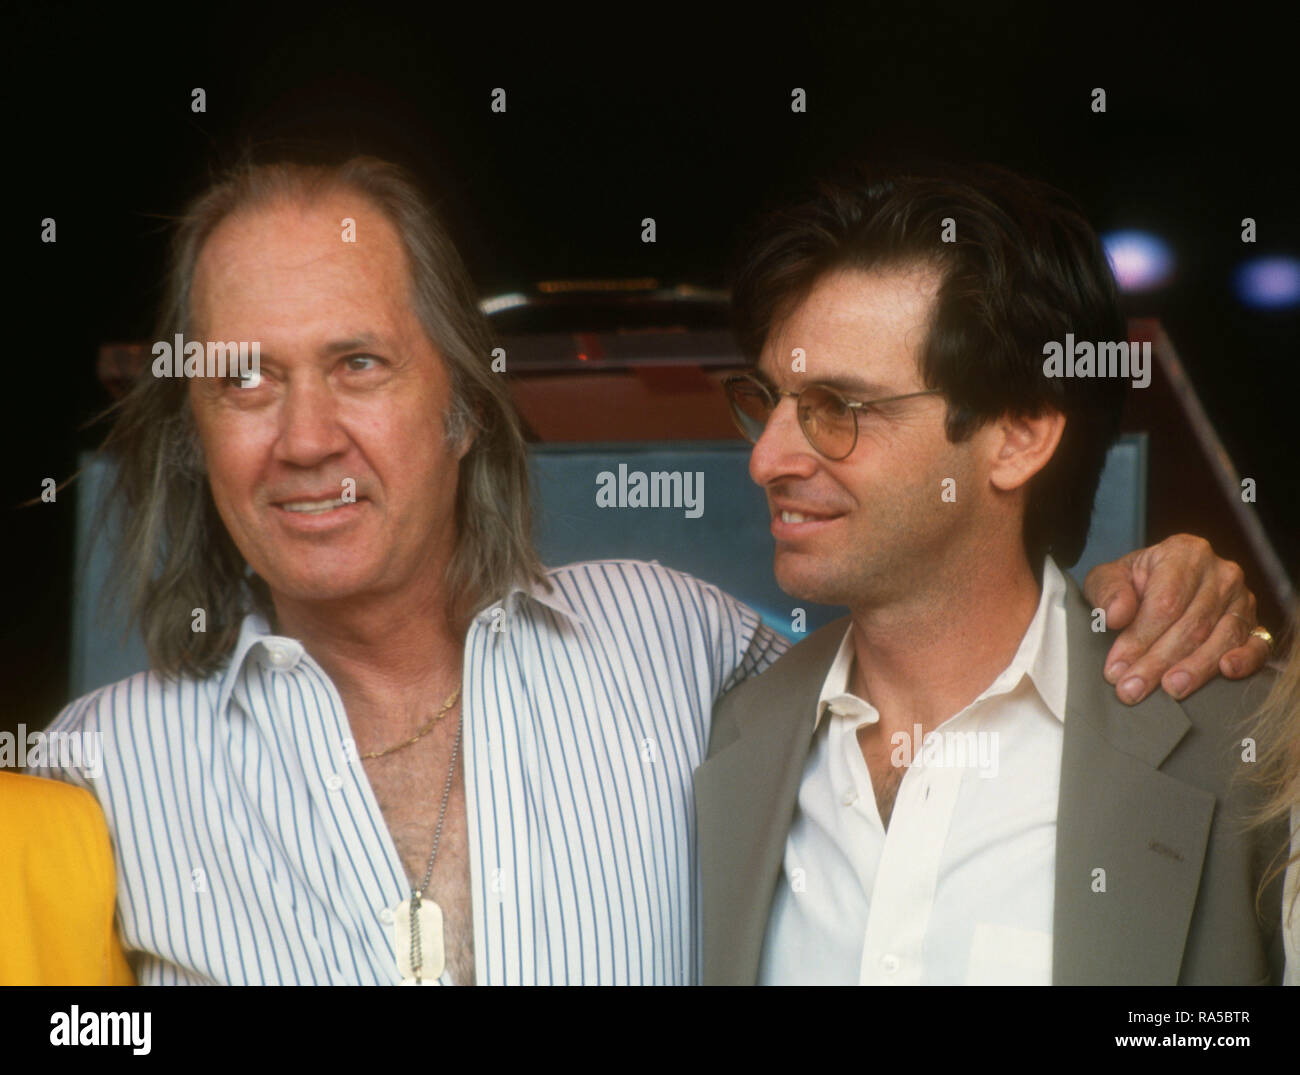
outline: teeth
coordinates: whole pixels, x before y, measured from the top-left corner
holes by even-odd
[[[801,523],[815,521],[813,516],[806,516],[800,513],[787,511],[782,511],[781,516],[784,523]]]
[[[288,511],[304,513],[322,513],[341,506],[349,502],[340,498],[334,499],[314,501],[287,502],[280,506]]]

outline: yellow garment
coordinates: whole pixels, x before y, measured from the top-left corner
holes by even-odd
[[[108,831],[100,807],[90,792],[64,783],[11,772],[0,772],[0,985],[134,985],[134,980],[113,927],[115,899],[115,873]]]

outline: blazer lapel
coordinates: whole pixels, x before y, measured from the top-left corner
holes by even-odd
[[[1058,807],[1054,912],[1053,977],[1054,984],[1176,984],[1200,880],[1215,804],[1214,795],[1159,772],[1159,767],[1191,726],[1181,708],[1160,689],[1136,708],[1123,705],[1102,675],[1103,662],[1114,637],[1091,631],[1091,609],[1077,586],[1067,577],[1068,686]]]
[[[758,678],[747,682],[722,704],[732,708],[740,736],[696,769],[695,784],[701,870],[704,949],[704,984],[755,984],[775,886],[778,879],[814,725],[817,698],[850,620],[844,618],[819,630],[790,651]]]

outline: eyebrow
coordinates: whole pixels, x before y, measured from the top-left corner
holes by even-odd
[[[821,384],[835,389],[849,395],[861,396],[867,398],[883,398],[899,394],[894,389],[850,375],[839,375],[834,377],[824,378],[816,378],[814,383]]]
[[[814,377],[805,375],[806,383],[823,385],[834,389],[846,395],[862,397],[868,400],[872,398],[886,398],[899,394],[896,390],[850,374],[839,374],[827,377]],[[774,382],[760,366],[755,366],[753,372],[766,384],[773,386]]]
[[[328,342],[321,348],[321,353],[325,355],[334,355],[373,347],[382,342],[374,333],[363,332],[353,336]]]
[[[322,357],[329,358],[354,352],[377,349],[382,351],[390,346],[383,337],[371,332],[362,332],[351,336],[329,341],[320,347],[318,354]],[[262,362],[274,364],[276,360],[274,354],[263,349],[261,356]]]

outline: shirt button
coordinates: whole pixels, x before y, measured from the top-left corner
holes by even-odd
[[[326,777],[325,782],[326,787],[331,791],[337,791],[343,786],[343,779],[336,773],[331,773]]]
[[[379,912],[379,917],[382,923],[387,924],[392,924],[395,919],[394,911],[390,908],[386,907]]]
[[[893,954],[885,954],[881,960],[881,967],[884,972],[891,975],[898,971],[900,964],[899,958]]]
[[[271,645],[267,647],[267,654],[269,663],[274,667],[279,668],[284,668],[290,665],[292,661],[291,655],[284,647],[276,645]]]
[[[849,789],[842,795],[842,804],[846,806],[852,806],[858,799],[858,795],[857,791],[853,789]]]

